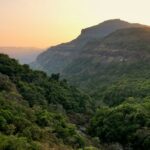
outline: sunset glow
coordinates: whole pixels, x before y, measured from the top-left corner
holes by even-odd
[[[138,22],[144,24],[150,25],[150,10],[149,8],[150,4],[150,0],[0,0],[0,46],[29,46],[42,48],[47,47],[71,40],[80,34],[81,29],[90,26],[97,24],[105,20],[109,19],[118,18],[131,22]]]

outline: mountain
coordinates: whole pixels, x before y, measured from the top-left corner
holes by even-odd
[[[40,67],[48,72],[49,76],[44,72],[36,70],[31,70],[28,65],[20,65],[15,59],[11,59],[6,55],[0,53],[0,149],[7,150],[9,149],[14,150],[49,150],[53,149],[60,150],[149,150],[150,146],[150,43],[150,27],[137,24],[130,24],[119,20],[111,20],[94,27],[82,31],[81,35],[76,39],[68,43],[54,47],[39,56],[37,61],[41,60],[41,64],[33,63],[36,67]],[[108,32],[108,28],[117,27],[116,23],[124,24],[124,28],[115,29]],[[102,27],[106,29],[100,36],[98,32]],[[50,75],[51,71],[63,73],[53,74]],[[71,85],[77,85],[77,88]],[[63,79],[65,77],[68,79]]]
[[[120,90],[126,90],[129,84],[136,84],[136,80],[140,79],[142,80],[147,79],[149,75],[150,65],[150,49],[149,45],[150,41],[150,29],[147,25],[134,24],[126,22],[121,20],[116,19],[106,21],[98,25],[82,30],[81,35],[74,40],[68,43],[63,44],[50,48],[46,51],[38,56],[36,61],[32,65],[33,68],[44,70],[48,73],[61,73],[61,76],[66,78],[69,82],[81,88],[90,94],[99,103],[103,102],[112,105],[117,104],[124,100],[126,97],[133,96],[134,90],[139,90],[135,88],[131,90],[133,91],[124,97],[122,94],[122,98],[117,99],[116,97],[112,99],[107,91],[115,90],[115,85],[119,84],[126,83],[126,86],[120,87],[121,89],[116,90],[116,95],[122,92]],[[143,85],[137,85],[139,89]]]
[[[9,56],[18,60],[19,60],[20,63],[25,64],[29,64],[33,62],[33,60],[34,62],[36,58],[43,50],[38,48],[26,47],[0,47],[0,53],[3,53],[9,55]]]
[[[79,57],[80,57],[80,53],[83,49],[84,51],[84,46],[89,42],[99,40],[113,32],[119,29],[126,28],[135,27],[139,27],[143,25],[137,24],[133,24],[123,21],[119,19],[115,19],[113,20],[109,20],[95,26],[87,28],[82,30],[80,35],[74,40],[70,42],[61,44],[56,46],[51,47],[46,51],[39,55],[36,60],[31,66],[36,69],[40,69],[45,71],[48,73],[62,73],[63,75],[63,70],[75,59]]]
[[[133,94],[138,92],[142,94],[142,88],[149,90],[149,86],[145,86],[149,84],[150,70],[150,45],[149,47],[150,39],[150,28],[130,28],[128,29],[124,29],[118,30],[112,33],[101,40],[88,43],[84,48],[84,52],[80,53],[80,57],[79,57],[67,66],[64,70],[64,75],[75,85],[79,86],[90,93],[94,97],[98,100],[102,100],[108,104],[112,105],[117,104],[124,100],[128,97],[137,96]],[[140,80],[141,82],[140,84],[136,81]],[[147,95],[141,94],[146,97]],[[124,91],[128,91],[128,95],[126,92]]]

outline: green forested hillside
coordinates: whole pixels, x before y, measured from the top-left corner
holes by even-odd
[[[64,72],[67,79],[71,81],[75,85],[79,86],[89,93],[93,97],[99,102],[103,102],[112,105],[114,100],[117,105],[128,97],[135,97],[142,94],[142,98],[149,95],[150,69],[150,49],[149,45],[150,41],[150,28],[132,28],[130,29],[125,29],[119,30],[109,35],[102,40],[92,43],[87,44],[85,49],[83,53],[81,53],[80,57],[66,68]],[[143,89],[147,91],[146,93],[143,93]]]
[[[29,67],[28,65],[19,65],[17,61],[13,59],[11,59],[6,56],[1,54],[0,57],[0,73],[8,76],[10,79],[15,85],[18,91],[23,97],[24,99],[28,101],[29,105],[32,106],[36,104],[41,104],[39,105],[47,106],[50,104],[55,104],[56,106],[60,104],[62,105],[64,110],[68,112],[84,112],[89,109],[88,108],[90,105],[90,98],[85,94],[73,87],[68,85],[66,80],[63,80],[59,81],[59,74],[52,74],[49,78],[44,72],[38,71],[32,71]]]
[[[72,149],[99,150],[149,150],[150,144],[150,90],[149,71],[145,69],[149,66],[141,64],[141,74],[136,74],[136,64],[133,70],[128,70],[132,73],[118,78],[118,82],[114,83],[109,86],[104,86],[99,91],[99,95],[102,99],[99,101],[92,99],[86,94],[85,94],[74,87],[68,85],[67,80],[59,80],[59,74],[52,74],[51,77],[47,76],[44,72],[38,71],[33,71],[26,65],[19,65],[17,61],[8,57],[7,55],[0,54],[0,149],[5,150],[49,150],[53,149],[58,150],[74,150]],[[135,74],[137,78],[133,78]]]
[[[121,105],[114,107],[111,108],[105,107],[99,109],[91,121],[91,123],[89,129],[89,133],[93,136],[98,136],[102,142],[107,143],[113,143],[120,142],[123,147],[123,149],[127,149],[127,150],[131,149],[136,150],[149,150],[150,148],[150,98],[143,99],[143,102],[139,101],[140,102],[136,102],[136,99],[132,98],[128,98],[125,103],[122,103]]]
[[[90,97],[73,87],[69,86],[65,80],[60,81],[58,74],[48,77],[45,73],[38,71],[33,71],[26,65],[19,65],[17,61],[13,59],[11,59],[6,55],[0,54],[0,149],[5,150],[41,150],[39,149],[48,150],[53,148],[56,149],[65,150],[82,148],[86,146],[88,142],[85,137],[78,131],[76,125],[72,124],[68,115],[73,116],[77,118],[79,112],[81,117],[92,112],[91,102]],[[83,119],[80,120],[84,123]]]

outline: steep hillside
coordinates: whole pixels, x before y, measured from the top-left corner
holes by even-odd
[[[110,105],[118,104],[123,101],[127,97],[134,96],[135,91],[142,88],[149,80],[150,72],[150,45],[149,47],[150,39],[150,29],[148,26],[144,26],[137,24],[130,24],[126,22],[119,20],[110,20],[96,26],[83,30],[80,36],[75,40],[70,43],[65,44],[51,48],[44,53],[39,56],[36,62],[37,64],[40,63],[41,69],[51,73],[52,71],[57,72],[61,72],[62,76],[68,79],[72,84],[77,86],[88,92],[99,103],[106,103]],[[118,95],[122,93],[121,91],[126,90],[131,85],[132,89],[126,96],[121,94],[122,98],[117,98],[114,96],[113,101],[111,96],[107,92],[113,90],[117,92],[114,95]],[[73,48],[68,47],[68,45],[72,45],[72,43],[74,44]],[[137,85],[138,80],[144,81]],[[78,44],[80,40],[82,44]],[[117,88],[119,84],[121,88]],[[121,85],[124,84],[123,87]]]
[[[7,150],[9,149],[14,150],[49,150],[53,149],[60,150],[69,150],[81,148],[91,145],[91,143],[86,137],[77,130],[77,126],[69,120],[74,120],[80,115],[81,121],[84,122],[85,115],[90,114],[92,106],[90,98],[85,94],[81,92],[74,87],[68,85],[66,80],[59,80],[59,74],[53,74],[50,78],[43,72],[37,71],[33,71],[26,65],[19,65],[15,59],[11,59],[6,55],[0,54],[0,149]],[[80,119],[78,119],[78,123],[80,124]],[[71,114],[72,114],[74,118],[71,118]]]
[[[118,84],[125,83],[124,88],[126,84],[136,84],[136,81],[140,79],[144,82],[149,81],[150,71],[150,45],[149,47],[150,39],[150,28],[131,28],[129,29],[125,29],[119,30],[111,34],[99,41],[93,43],[91,42],[86,45],[84,49],[84,52],[80,53],[80,57],[78,58],[66,68],[65,67],[64,73],[69,80],[73,83],[87,90],[97,99],[102,99],[105,97],[103,92],[105,88],[110,88]],[[134,92],[127,95],[132,96]],[[134,88],[131,90],[133,91],[136,89]],[[107,100],[108,101],[111,99]]]
[[[72,63],[73,60],[79,57],[80,57],[80,53],[83,49],[84,51],[84,46],[89,42],[102,39],[102,38],[115,31],[119,29],[126,28],[135,27],[139,27],[143,25],[137,24],[133,24],[117,19],[113,19],[115,20],[109,20],[95,26],[87,28],[82,30],[81,35],[74,40],[68,43],[64,43],[50,48],[46,51],[38,56],[37,60],[31,65],[34,68],[43,70],[47,72],[48,73],[63,73],[63,71],[68,65],[68,64]]]
[[[149,49],[145,49],[146,55],[140,59],[130,60],[128,65],[124,63],[119,66],[120,59],[111,58],[111,61],[104,61],[103,64],[108,64],[109,67],[104,68],[103,78],[104,82],[102,82],[102,78],[100,84],[95,82],[95,87],[102,87],[97,92],[99,98],[103,99],[103,106],[101,100],[101,105],[94,106],[95,101],[94,101],[86,94],[67,84],[66,80],[59,80],[59,74],[52,74],[51,77],[47,76],[44,72],[31,70],[27,65],[19,65],[17,61],[8,57],[7,55],[0,54],[0,149],[5,150],[53,150],[51,149],[60,150],[137,150],[149,150],[150,144],[150,91],[149,56]],[[109,37],[106,37],[105,42],[109,44]],[[109,63],[115,61],[114,65],[110,67]],[[117,36],[123,31],[118,31]],[[88,93],[94,89],[88,89]],[[135,51],[140,50],[138,46]],[[134,28],[129,30],[133,32]],[[148,32],[145,33],[144,36],[146,36]],[[124,66],[125,70],[122,69]]]

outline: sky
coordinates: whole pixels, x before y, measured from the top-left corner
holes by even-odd
[[[70,41],[79,35],[81,31],[81,29],[98,24],[106,20],[111,19],[120,19],[135,23],[140,23],[150,25],[150,0],[0,0],[0,46],[5,46],[28,47],[35,47],[44,48],[61,43]]]

